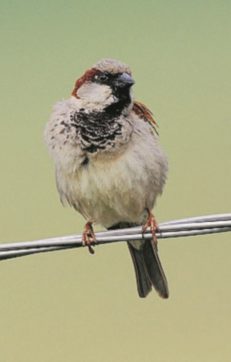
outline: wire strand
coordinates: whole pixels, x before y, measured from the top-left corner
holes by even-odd
[[[216,233],[227,232],[231,231],[231,214],[217,214],[213,215],[199,216],[196,217],[180,219],[161,223],[158,227],[157,238],[161,239],[183,237],[202,235]],[[24,242],[4,243],[0,244],[0,260],[4,260],[39,253],[55,251],[79,247],[83,247],[82,237],[81,233],[76,235],[72,235]],[[132,240],[152,239],[152,235],[148,230],[144,235],[141,226],[129,228],[112,230],[96,233],[96,241],[95,246],[99,245],[117,242],[122,242]]]

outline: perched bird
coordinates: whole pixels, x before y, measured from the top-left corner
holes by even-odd
[[[54,107],[53,112],[46,126],[45,133],[46,143],[55,162],[57,187],[60,195],[61,201],[69,204],[82,214],[87,221],[83,235],[83,242],[89,246],[90,252],[94,252],[91,244],[95,241],[92,223],[99,223],[108,229],[121,228],[132,226],[143,225],[143,231],[150,227],[153,235],[153,240],[129,241],[128,245],[134,265],[136,276],[138,293],[140,297],[146,297],[153,285],[161,297],[165,298],[169,296],[167,281],[158,256],[156,234],[157,225],[155,219],[151,212],[158,195],[162,193],[168,169],[166,156],[160,147],[154,121],[151,111],[143,104],[133,100],[131,89],[134,83],[130,68],[122,62],[112,59],[102,59],[80,77],[76,82],[70,98],[59,102]]]

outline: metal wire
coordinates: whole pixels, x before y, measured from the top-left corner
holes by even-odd
[[[160,239],[182,237],[201,235],[216,233],[227,232],[231,231],[231,214],[219,214],[215,215],[211,215],[187,218],[160,223],[158,227],[157,238]],[[59,237],[39,240],[13,243],[4,243],[0,244],[0,260],[4,260],[38,253],[55,251],[72,248],[80,247],[84,246],[82,242],[82,234]],[[152,239],[152,235],[149,231],[143,234],[142,227],[134,227],[132,228],[120,229],[96,233],[96,245],[133,240]]]

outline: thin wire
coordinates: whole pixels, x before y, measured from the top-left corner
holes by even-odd
[[[218,221],[222,221],[231,220],[231,213],[226,213],[224,214],[216,214],[203,216],[199,216],[187,218],[180,219],[178,220],[174,220],[162,223],[162,225],[168,224],[179,223],[196,222],[200,223],[201,222],[211,221],[215,222]]]
[[[188,218],[161,223],[158,228],[157,238],[159,239],[183,237],[225,232],[231,231],[231,214],[219,214]],[[22,242],[0,244],[0,260],[4,260],[38,253],[54,251],[85,246],[82,244],[82,235],[73,235],[46,239]],[[132,228],[120,229],[96,233],[96,245],[133,240],[152,239],[152,236],[150,232],[143,234],[142,231],[142,227],[134,227]]]

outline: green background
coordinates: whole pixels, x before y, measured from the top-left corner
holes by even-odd
[[[28,1],[4,0],[0,6],[1,47],[0,64],[1,73],[0,163],[1,167],[0,190],[0,238],[2,242],[30,240],[81,232],[85,221],[73,210],[61,207],[55,187],[52,163],[43,141],[43,129],[55,101],[68,97],[75,81],[84,71],[102,57],[115,57],[131,65],[136,83],[134,90],[137,99],[142,101],[152,109],[160,126],[161,142],[169,157],[170,171],[164,194],[158,202],[155,213],[159,221],[204,214],[230,212],[231,208],[231,135],[231,35],[230,27],[231,5],[229,0],[205,1],[162,0],[150,1],[74,1],[54,0]],[[201,362],[230,361],[231,310],[230,261],[231,245],[230,234],[159,241],[159,249],[170,287],[170,300],[163,301],[153,292],[144,301],[137,297],[133,269],[126,245],[121,243],[97,248],[95,257],[90,256],[85,249],[38,255],[2,262],[0,266],[0,354],[2,362],[93,361],[144,361]]]

